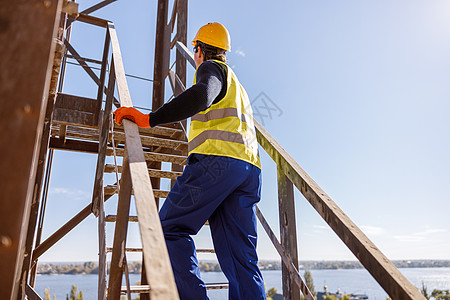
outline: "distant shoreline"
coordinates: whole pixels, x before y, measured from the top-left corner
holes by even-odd
[[[94,262],[57,262],[47,263],[43,262],[38,264],[37,273],[41,275],[56,275],[65,274],[69,275],[86,274],[98,274],[98,265]],[[357,261],[300,261],[299,263],[300,269],[315,270],[313,269],[326,270],[351,269],[360,269],[364,267]],[[450,260],[393,260],[394,265],[398,268],[435,268],[450,267]],[[221,272],[220,265],[216,262],[206,261],[199,261],[199,267],[202,272]],[[281,270],[281,261],[260,261],[258,264],[261,270]],[[130,274],[140,274],[142,269],[141,262],[130,262],[128,266]]]

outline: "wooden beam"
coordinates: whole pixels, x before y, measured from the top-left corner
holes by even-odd
[[[130,174],[130,169],[128,159],[128,155],[125,155],[123,162],[123,170],[120,182],[120,187],[116,221],[112,255],[110,269],[107,298],[109,300],[120,300],[121,285],[124,268],[123,259],[125,256],[126,239],[127,235],[128,221],[132,188],[132,184]]]
[[[28,299],[31,300],[42,300],[42,299],[37,293],[30,285],[26,284],[25,288],[25,292]]]
[[[293,184],[285,175],[280,168],[277,168],[278,195],[279,211],[280,235],[281,244],[286,251],[297,270],[298,270],[298,262],[297,239],[295,213]],[[300,300],[300,289],[298,289],[294,279],[290,275],[289,269],[286,265],[282,265],[282,278],[284,299]]]
[[[102,109],[103,99],[103,95],[105,87],[106,71],[108,60],[109,49],[110,43],[110,38],[108,32],[106,32],[105,41],[104,45],[102,61],[101,70],[98,88],[97,99],[97,106],[95,111],[95,115],[94,119],[100,124],[100,114]],[[114,97],[113,92],[111,89],[114,88],[114,84],[108,83],[109,88],[107,93],[108,97]],[[111,67],[110,74],[113,73],[113,64]],[[110,77],[111,80],[111,74]],[[112,106],[112,100],[111,103]]]
[[[107,20],[91,16],[87,14],[80,13],[76,18],[77,19],[71,19],[71,22],[76,21],[78,21],[101,27],[107,27],[108,22]]]
[[[272,242],[275,248],[279,254],[284,264],[288,269],[290,274],[290,278],[292,278],[300,288],[306,300],[314,300],[314,298],[311,294],[308,288],[302,279],[297,269],[288,254],[280,243],[261,212],[257,206],[256,208],[256,215],[260,221],[261,224],[265,230],[269,238]]]
[[[25,250],[21,275],[19,298],[23,298],[23,287],[26,286],[27,281],[30,269],[33,244],[35,236],[39,208],[44,176],[45,167],[47,159],[48,148],[50,135],[50,126],[54,104],[56,96],[52,93],[49,97],[46,110],[46,114],[44,122],[42,139],[40,147],[38,163],[37,167],[36,180],[34,186],[32,201],[31,205]]]
[[[425,299],[418,289],[407,280],[390,261],[364,234],[337,205],[298,164],[276,141],[255,119],[255,124],[258,142],[299,190],[353,253],[362,264],[366,268],[389,295],[393,299]]]
[[[67,139],[63,141],[61,139],[52,137],[50,140],[49,148],[53,149],[64,150],[74,151],[79,152],[94,153],[98,153],[98,143],[77,140],[73,140]]]
[[[148,280],[152,283],[151,299],[179,299],[177,290],[168,254],[154,197],[146,163],[139,136],[138,126],[134,123],[124,119],[123,124],[125,132],[131,179],[133,186],[139,223],[141,238],[143,246],[144,260]],[[117,36],[113,24],[109,23],[108,29],[110,32],[114,63],[116,70],[116,76],[119,98],[122,106],[131,107],[132,105],[131,99],[127,85]]]
[[[104,0],[86,9],[81,12],[82,14],[86,14],[87,15],[100,9],[113,2],[118,1],[116,0]]]
[[[97,159],[96,174],[94,182],[94,186],[92,202],[92,209],[95,216],[98,216],[99,212],[99,205],[102,203],[101,198],[103,186],[103,177],[106,157],[108,136],[111,124],[111,120],[112,102],[114,90],[115,83],[114,72],[114,63],[112,63],[111,68],[108,85],[109,85],[108,93],[107,98],[104,114],[102,115],[102,119],[99,140],[99,153]],[[102,93],[100,89],[99,94],[101,98]],[[107,38],[107,39],[109,43],[109,38]],[[103,83],[101,86],[103,87]]]
[[[42,1],[34,0],[30,1],[3,1],[1,7],[0,62],[0,99],[2,99],[2,108],[0,114],[0,125],[3,131],[0,137],[0,167],[2,171],[0,175],[0,240],[0,295],[6,299],[13,299],[17,298],[30,210],[33,192],[46,105],[50,83],[55,45],[53,40],[56,36],[62,4],[62,0],[54,0]]]
[[[196,68],[194,57],[193,55],[184,44],[179,41],[176,42],[176,47],[179,53],[180,51],[181,55],[183,55],[188,62],[195,68]]]
[[[98,125],[98,120],[95,119],[96,110],[97,106],[97,101],[94,99],[59,93],[58,94],[56,100],[54,113],[53,117],[53,121],[57,122],[56,121],[68,123],[73,123],[80,124],[88,126],[94,126]]]
[[[166,75],[169,69],[170,53],[170,32],[167,24],[168,14],[168,0],[158,0],[156,33],[155,50],[153,85],[152,107],[152,111],[156,110],[164,104],[164,97],[165,81]]]

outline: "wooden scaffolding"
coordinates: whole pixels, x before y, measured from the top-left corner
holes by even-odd
[[[182,172],[187,156],[186,122],[140,130],[133,122],[124,120],[123,126],[113,125],[111,112],[114,106],[133,106],[127,84],[118,39],[113,22],[91,16],[93,12],[116,0],[105,0],[79,14],[76,3],[65,0],[29,0],[6,2],[0,9],[1,98],[2,104],[0,123],[2,129],[0,153],[1,170],[0,177],[0,272],[1,276],[0,293],[8,299],[41,299],[33,288],[38,258],[92,213],[97,216],[99,236],[99,284],[98,299],[119,299],[121,294],[140,293],[142,299],[179,299],[158,215],[158,199],[167,197],[168,191],[161,190],[160,178],[169,178],[173,183]],[[276,237],[260,210],[256,208],[257,216],[283,261],[283,299],[300,299],[300,292],[308,299],[314,299],[299,273],[294,198],[294,185],[393,299],[424,299],[417,288],[413,286],[256,120],[257,141],[277,165],[280,242]],[[97,154],[97,163],[92,202],[45,240],[41,242],[42,222],[45,211],[46,192],[54,149]],[[193,56],[186,47],[187,15],[187,0],[175,0],[170,17],[168,0],[158,0],[152,110],[164,104],[165,81],[168,77],[174,96],[182,92],[186,85],[186,61],[195,67]],[[70,43],[70,29],[73,22],[83,22],[105,29],[105,39],[100,76],[96,75]],[[96,98],[88,98],[62,93],[66,57],[75,58],[98,86]],[[141,251],[143,259],[141,286],[122,285],[122,274],[127,272],[126,251]],[[140,249],[126,248],[128,222],[139,222],[142,245]],[[105,216],[104,203],[115,194],[119,196],[117,214]],[[106,248],[105,233],[105,222],[115,222],[114,242],[111,248]],[[110,185],[104,185],[104,173],[117,173],[117,183]],[[169,68],[170,51],[176,47],[176,69]],[[106,156],[123,157],[122,165],[106,163]],[[129,216],[131,195],[136,201],[137,216]],[[110,273],[107,281],[106,254],[112,252]],[[171,171],[162,171],[161,166],[165,161],[172,165]],[[226,288],[226,284],[212,284],[209,288]],[[113,96],[117,90],[118,100]]]

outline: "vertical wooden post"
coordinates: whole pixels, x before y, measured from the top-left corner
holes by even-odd
[[[158,0],[157,19],[156,37],[155,46],[154,76],[153,79],[153,87],[152,110],[154,111],[164,104],[165,77],[169,69],[170,49],[170,38],[167,24],[168,14],[168,0]]]
[[[130,169],[127,150],[124,152],[123,161],[122,176],[120,182],[120,188],[118,206],[115,230],[111,262],[107,300],[120,300],[121,285],[123,272],[123,260],[126,242],[128,223],[132,186],[130,173]]]
[[[279,166],[277,168],[278,187],[279,209],[280,233],[281,244],[291,259],[298,271],[298,257],[296,232],[295,209],[294,201],[293,184],[286,176]],[[283,263],[282,268],[283,298],[285,299],[294,300],[300,300],[300,290],[291,276],[289,270]]]
[[[96,177],[94,188],[92,207],[93,211],[97,211],[98,215],[99,245],[99,267],[98,290],[98,299],[105,299],[106,293],[106,273],[107,269],[106,258],[106,230],[104,206],[104,195],[103,182],[107,143],[110,127],[112,106],[114,95],[115,82],[114,67],[114,63],[112,60],[108,83],[108,89],[104,113],[99,119],[103,119],[101,125],[101,131],[99,139],[99,153],[97,162]],[[103,92],[103,84],[99,89],[99,96],[98,101],[101,103]],[[109,47],[110,40],[108,31],[105,40],[105,47]],[[108,56],[104,54],[104,59]],[[106,60],[104,60],[104,65],[106,65]]]
[[[23,261],[30,209],[33,193],[39,152],[50,82],[55,45],[53,40],[56,36],[57,28],[59,22],[62,0],[50,0],[48,1],[9,1],[3,2],[0,8],[2,28],[0,32],[0,97],[2,101],[2,109],[0,113],[0,127],[2,131],[0,138],[0,170],[0,238],[0,295],[6,299],[16,299],[18,295],[19,284]]]
[[[102,65],[100,78],[100,82],[98,90],[97,101],[96,117],[101,130],[99,141],[99,153],[98,157],[92,202],[92,211],[96,217],[99,215],[99,206],[102,201],[100,200],[103,187],[103,177],[106,154],[106,148],[108,135],[110,124],[110,116],[112,108],[112,101],[113,93],[111,96],[111,88],[114,92],[114,67],[112,61],[108,85],[109,89],[107,95],[107,102],[106,104],[103,119],[100,113],[103,97],[103,93],[106,74],[106,67],[110,41],[109,32],[106,32],[105,43],[104,48]]]

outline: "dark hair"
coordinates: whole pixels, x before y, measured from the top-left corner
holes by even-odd
[[[225,55],[226,50],[219,48],[197,41],[197,43],[199,46],[205,57],[204,60],[208,60],[212,59],[219,60],[219,61],[226,62],[226,53]]]

